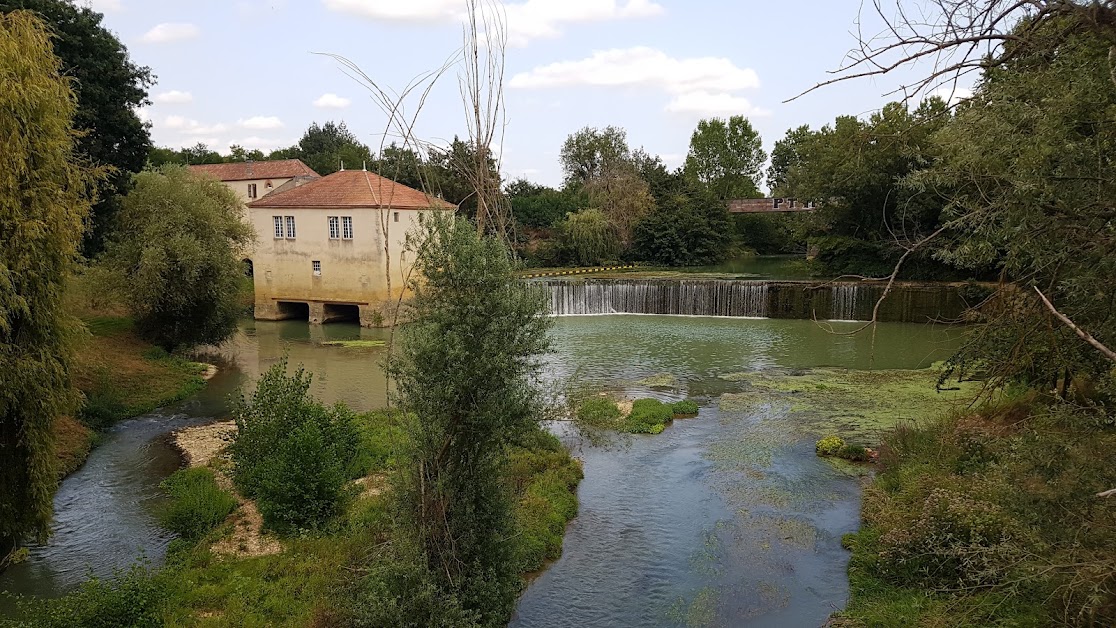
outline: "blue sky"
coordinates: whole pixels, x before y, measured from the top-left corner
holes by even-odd
[[[564,138],[581,127],[614,125],[626,128],[630,145],[661,155],[671,167],[681,163],[697,120],[710,116],[747,115],[761,134],[767,149],[790,128],[804,123],[817,127],[842,114],[869,114],[890,99],[885,95],[912,74],[860,80],[827,87],[787,104],[781,102],[827,77],[854,45],[861,0],[518,0],[505,2],[509,35],[506,59],[506,129],[502,153],[504,175],[555,185],[562,179],[557,155]],[[314,53],[334,53],[352,60],[383,86],[400,89],[414,76],[438,67],[460,49],[462,0],[195,0],[189,3],[164,0],[77,0],[105,14],[105,25],[122,39],[136,62],[151,67],[159,82],[150,92],[154,104],[141,113],[151,121],[154,142],[175,147],[203,142],[223,152],[231,143],[266,150],[294,144],[311,121],[342,120],[373,149],[380,145],[387,119],[362,86],[347,76],[335,60]],[[442,144],[467,132],[455,68],[438,82],[420,116],[416,133],[426,140]]]

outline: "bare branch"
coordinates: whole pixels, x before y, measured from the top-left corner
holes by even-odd
[[[1108,360],[1116,362],[1116,352],[1110,349],[1087,332],[1078,327],[1072,320],[1057,310],[1037,286],[1034,289],[1043,303],[1052,314],[1073,331],[1076,335],[1102,353]]]

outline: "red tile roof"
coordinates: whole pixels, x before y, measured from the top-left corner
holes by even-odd
[[[455,209],[454,205],[409,187],[397,183],[373,173],[359,170],[345,170],[317,179],[285,192],[273,193],[249,204],[253,208],[334,208],[353,207],[415,209]]]
[[[192,165],[188,168],[193,172],[211,175],[222,181],[238,181],[264,179],[292,178],[298,176],[320,176],[299,159],[289,159],[272,161],[250,161],[219,164]]]

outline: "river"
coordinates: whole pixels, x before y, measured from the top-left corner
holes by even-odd
[[[675,421],[663,434],[592,442],[567,434],[586,471],[579,492],[580,514],[568,529],[563,556],[529,585],[511,625],[521,627],[566,625],[745,626],[818,625],[846,600],[846,552],[840,548],[840,536],[857,528],[860,480],[843,473],[813,455],[813,436],[796,433],[777,438],[757,432],[757,421],[773,408],[745,411],[722,410],[718,398],[739,386],[721,377],[735,372],[828,366],[854,369],[917,368],[943,358],[956,346],[956,331],[936,325],[881,324],[875,335],[835,336],[811,321],[653,316],[559,317],[553,330],[554,351],[546,360],[548,380],[575,379],[578,385],[670,400],[695,396],[702,406],[699,418]],[[170,538],[155,523],[154,511],[160,499],[158,483],[179,464],[165,437],[173,429],[221,417],[230,393],[284,356],[314,373],[313,393],[326,402],[343,401],[359,411],[383,406],[386,398],[384,377],[378,363],[384,349],[359,349],[322,345],[326,340],[386,338],[386,332],[342,324],[311,328],[304,322],[245,322],[236,338],[214,358],[223,369],[207,389],[187,402],[117,425],[79,471],[65,480],[55,499],[55,533],[48,545],[31,548],[30,559],[0,574],[0,590],[50,596],[72,590],[90,573],[104,576],[142,556],[158,565]],[[757,438],[770,445],[763,461],[737,455],[732,447]],[[665,387],[649,388],[638,381],[666,373],[676,380]]]

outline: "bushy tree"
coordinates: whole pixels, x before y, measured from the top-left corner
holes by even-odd
[[[616,234],[616,227],[600,209],[583,209],[566,215],[566,219],[558,224],[558,248],[563,262],[575,266],[593,266],[617,259],[622,251],[619,239]]]
[[[538,425],[541,414],[538,386],[540,357],[550,347],[544,295],[517,280],[509,253],[496,237],[481,237],[470,222],[437,213],[410,242],[416,253],[415,268],[423,279],[410,282],[414,294],[408,323],[402,328],[401,349],[391,368],[396,381],[400,408],[415,419],[409,425],[413,450],[394,494],[400,507],[400,533],[413,540],[424,568],[439,595],[449,594],[481,626],[505,626],[511,615],[521,585],[516,570],[510,497],[502,476],[510,445]]]
[[[552,227],[564,219],[567,214],[575,212],[589,205],[587,195],[575,190],[556,190],[547,186],[535,184],[525,179],[519,179],[507,185],[505,191],[509,198],[513,216],[517,223],[530,227],[543,228]]]
[[[630,244],[635,224],[650,210],[654,202],[648,184],[641,177],[632,153],[627,144],[625,130],[611,126],[604,129],[584,128],[568,137],[561,150],[560,157],[566,177],[567,189],[583,190],[588,195],[590,208],[601,210],[612,224],[623,249]]]
[[[971,101],[961,107],[952,121],[933,136],[935,148],[941,156],[931,168],[909,180],[914,192],[949,198],[944,217],[958,225],[937,249],[939,257],[970,270],[993,266],[1017,288],[1039,287],[1064,314],[1107,346],[1116,346],[1116,320],[1113,308],[1116,290],[1116,223],[1112,206],[1116,193],[1116,129],[1108,122],[1116,111],[1116,89],[1111,72],[1108,39],[1088,33],[1066,37],[1066,24],[1051,23],[1038,32],[1030,32],[1027,47],[1006,49],[1012,61],[986,72]],[[979,358],[999,375],[1049,384],[1063,372],[1103,374],[1113,366],[1046,311],[1032,293],[1024,298],[1006,296],[990,314],[993,324],[980,328],[979,342],[969,347],[968,358]]]
[[[63,312],[62,287],[75,261],[91,199],[87,195],[94,177],[78,155],[73,121],[78,104],[59,58],[54,55],[45,24],[31,13],[22,11],[0,15],[0,118],[0,256],[0,482],[0,568],[4,567],[14,547],[27,535],[44,539],[49,530],[52,495],[57,481],[51,432],[52,421],[73,408],[74,397],[70,381],[70,339],[76,323]]]
[[[715,197],[722,200],[757,198],[762,196],[758,191],[762,176],[762,167],[767,158],[762,148],[762,140],[745,116],[735,115],[726,120],[721,118],[702,119],[691,137],[689,150],[684,167],[685,174],[704,184]]]
[[[369,147],[359,141],[343,122],[338,123],[329,120],[323,124],[312,123],[295,147],[272,154],[268,159],[298,158],[317,173],[323,176],[339,171],[343,161],[347,169],[355,169],[371,163],[373,157]]]
[[[942,196],[917,193],[902,185],[904,178],[933,164],[936,154],[931,138],[950,118],[945,102],[933,97],[912,111],[903,103],[891,103],[865,120],[850,116],[841,116],[804,139],[795,138],[798,162],[787,171],[784,189],[790,196],[819,201],[813,243],[819,248],[818,259],[828,272],[886,276],[908,245],[930,235],[940,224],[940,215],[945,202]],[[907,270],[917,270],[921,264],[923,273],[940,272],[940,266],[922,252],[906,266]]]
[[[792,129],[789,129],[783,139],[776,141],[770,157],[770,162],[767,172],[767,184],[773,197],[784,197],[789,195],[787,184],[789,172],[801,162],[801,146],[811,138],[812,133],[809,125],[803,125]],[[822,199],[801,199],[805,201],[816,201]]]
[[[234,481],[244,495],[256,499],[267,526],[284,532],[318,528],[336,515],[345,502],[346,486],[356,454],[358,437],[351,412],[340,404],[327,408],[307,394],[312,378],[300,367],[291,375],[287,376],[287,363],[285,359],[271,367],[262,375],[251,397],[243,396],[234,404],[233,414],[238,429],[230,450],[234,463]]]
[[[102,250],[115,213],[119,210],[123,196],[129,191],[133,174],[144,168],[151,146],[148,126],[138,118],[136,108],[149,104],[147,90],[155,82],[150,69],[133,63],[126,48],[116,36],[102,25],[102,15],[68,0],[0,0],[0,14],[22,9],[31,10],[43,19],[51,33],[54,53],[62,60],[62,73],[74,79],[72,86],[77,95],[78,105],[74,117],[74,126],[83,133],[77,139],[78,154],[98,166],[108,166],[106,176],[99,189],[99,197],[92,210],[91,223],[84,245],[86,255],[91,256]]]
[[[669,266],[680,266],[712,264],[722,261],[726,256],[732,239],[726,204],[704,187],[692,184],[660,200],[651,212],[636,225],[633,254],[636,259]]]
[[[125,200],[108,252],[101,261],[103,266],[117,274],[140,335],[168,349],[223,342],[235,331],[240,309],[238,297],[243,276],[239,255],[254,237],[252,230],[242,219],[243,205],[237,195],[222,183],[211,178],[195,176],[183,167],[170,166],[137,175],[135,189]]]

